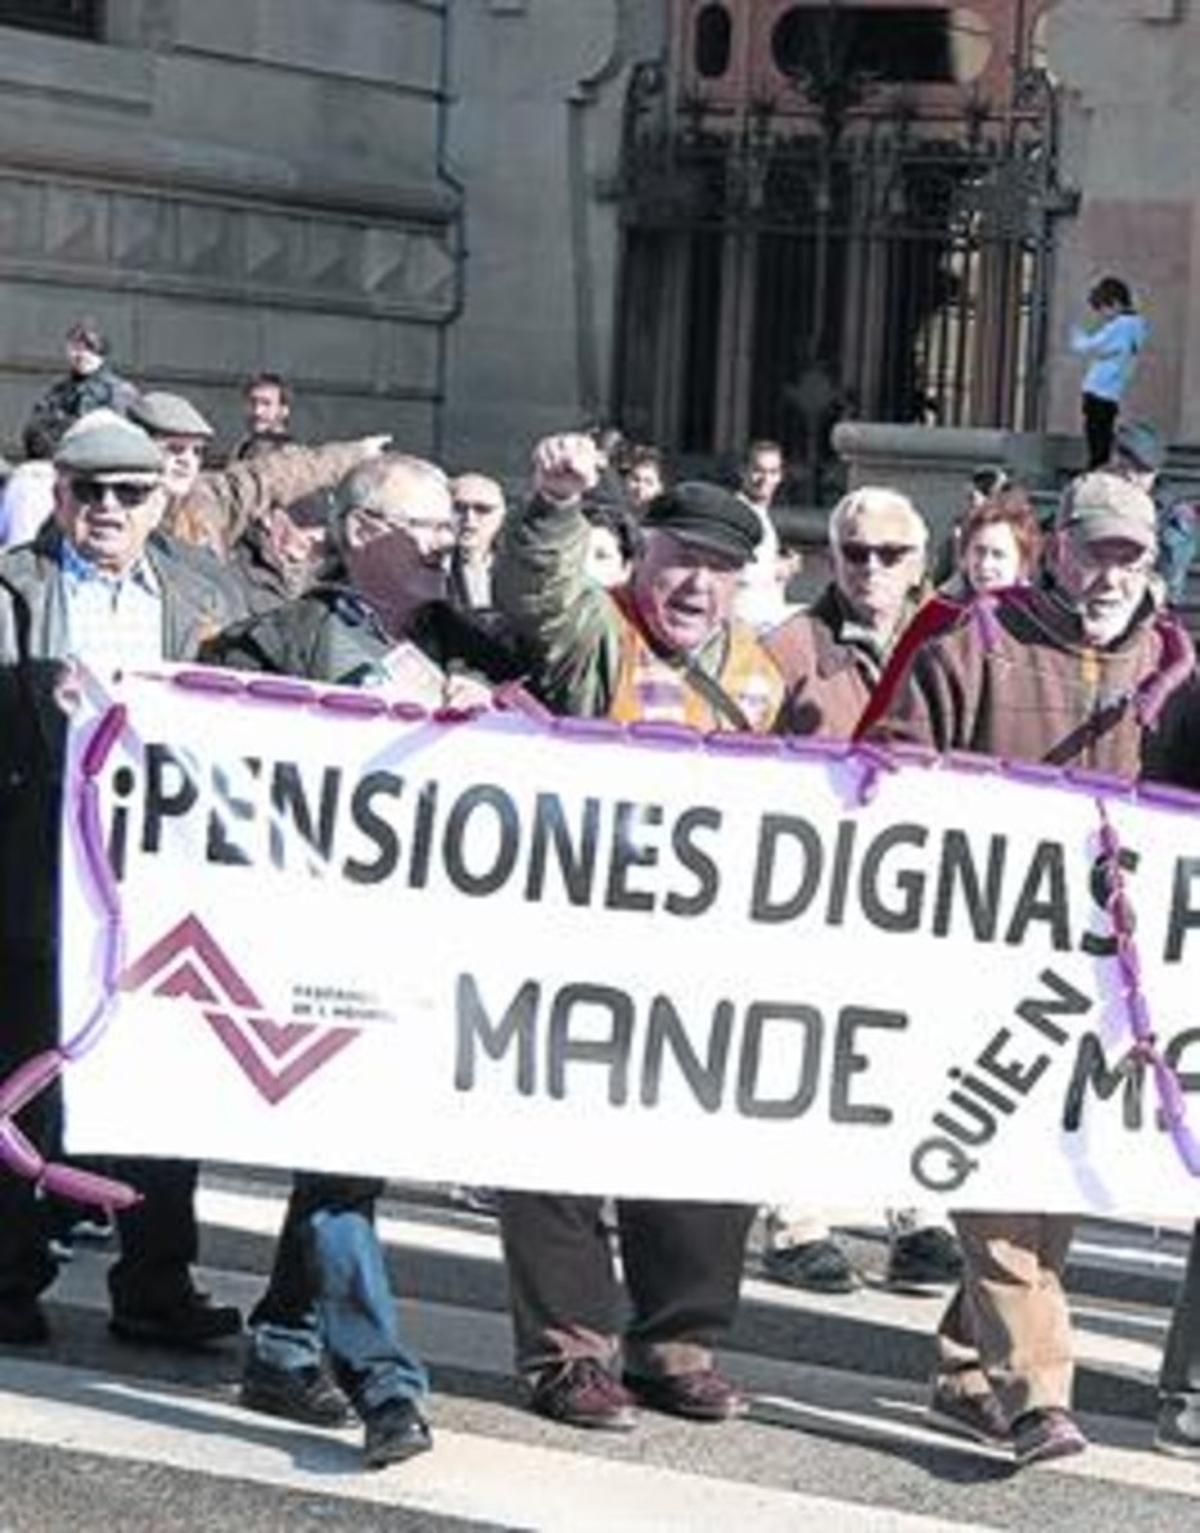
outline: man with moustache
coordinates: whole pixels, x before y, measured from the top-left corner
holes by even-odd
[[[1159,612],[1152,591],[1157,522],[1153,502],[1141,488],[1109,473],[1093,472],[1076,479],[1064,492],[1057,516],[1046,587],[1015,587],[995,601],[987,629],[967,615],[920,644],[871,735],[878,738],[1136,778],[1142,769],[1147,723],[1194,672],[1192,647],[1173,618]],[[1069,1314],[1061,1280],[1074,1225],[1070,1216],[1001,1211],[954,1214],[965,1257],[965,1275],[939,1326],[939,1365],[930,1409],[935,1419],[983,1440],[1010,1443],[1020,1465],[1080,1453],[1087,1441],[1070,1411],[1073,1364]]]

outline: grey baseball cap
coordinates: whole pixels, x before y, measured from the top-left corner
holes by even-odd
[[[1106,538],[1123,538],[1153,550],[1157,543],[1157,523],[1154,502],[1146,492],[1130,481],[1115,474],[1098,471],[1080,476],[1069,484],[1061,498],[1057,520],[1057,527],[1075,532],[1087,542]]]
[[[104,409],[86,414],[64,434],[54,457],[55,467],[70,474],[103,475],[128,473],[161,474],[164,466],[162,454],[150,436],[138,426],[112,411]]]
[[[180,395],[162,391],[154,391],[141,395],[128,411],[129,417],[149,433],[166,436],[188,436],[209,440],[215,435],[214,428],[187,399]]]

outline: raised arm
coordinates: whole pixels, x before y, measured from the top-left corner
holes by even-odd
[[[620,651],[620,624],[612,599],[584,573],[591,532],[579,506],[584,496],[595,489],[599,477],[595,446],[587,435],[569,434],[543,439],[533,455],[533,495],[526,505],[510,513],[503,528],[492,581],[496,602],[516,631],[535,664],[534,685],[556,712],[589,716],[605,714],[615,687]]]

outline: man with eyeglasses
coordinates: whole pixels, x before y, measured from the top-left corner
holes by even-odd
[[[0,1019],[0,1076],[57,1041],[56,898],[65,719],[59,703],[66,662],[79,660],[100,678],[118,668],[191,658],[205,640],[239,614],[228,585],[209,556],[164,537],[157,529],[166,505],[162,455],[143,431],[110,411],[96,411],[65,433],[56,455],[55,514],[32,542],[0,554],[0,972],[3,976],[3,1015]],[[109,1275],[113,1333],[126,1340],[193,1348],[238,1332],[238,1310],[213,1304],[193,1286],[190,1269],[198,1252],[193,1202],[197,1166],[189,1161],[115,1161],[115,1173],[142,1191],[145,1201],[118,1218],[121,1252]],[[39,1344],[50,1331],[39,1298],[56,1272],[35,1186],[0,1167],[0,1342]],[[61,1130],[60,1096],[53,1089],[34,1099],[21,1125],[48,1159],[58,1153]]]
[[[1141,773],[1147,723],[1137,703],[1147,683],[1159,682],[1160,703],[1195,673],[1191,645],[1174,619],[1157,609],[1151,580],[1156,550],[1156,509],[1144,489],[1111,474],[1094,471],[1074,481],[1060,499],[1046,587],[1013,587],[993,603],[988,635],[967,615],[919,645],[873,736],[894,740],[1135,778]],[[964,1279],[939,1325],[939,1365],[930,1410],[935,1419],[957,1431],[1011,1446],[1019,1464],[1080,1453],[1087,1441],[1070,1412],[1073,1364],[1069,1314],[1061,1279],[1074,1226],[1070,1216],[982,1211],[954,1215],[966,1262]]]
[[[809,609],[799,612],[762,639],[788,681],[788,690],[777,729],[784,733],[847,739],[852,735],[898,637],[919,603],[925,575],[928,528],[918,510],[904,495],[885,487],[863,487],[844,496],[831,513],[828,534],[834,578]],[[849,1292],[859,1279],[824,1218],[814,1210],[784,1207],[768,1209],[764,1274],[776,1282],[814,1292]],[[956,1281],[962,1268],[959,1253],[948,1231],[916,1209],[890,1211],[891,1234],[886,1280],[890,1286],[918,1291]]]
[[[493,552],[507,509],[503,489],[497,481],[481,473],[469,472],[457,476],[452,482],[453,505],[457,524],[457,537],[451,565],[451,596],[467,610],[484,609],[492,607],[491,573]]]
[[[513,679],[514,664],[473,619],[446,600],[449,559],[459,529],[446,476],[432,463],[402,454],[385,454],[355,469],[338,488],[332,538],[334,551],[313,587],[294,600],[227,631],[206,648],[204,658],[226,666],[388,691],[395,700],[466,709],[489,705],[492,682]],[[242,1382],[241,1401],[250,1409],[318,1426],[339,1426],[347,1416],[347,1397],[365,1423],[364,1461],[379,1469],[427,1450],[433,1441],[421,1407],[428,1387],[424,1368],[395,1327],[395,1305],[374,1226],[375,1205],[384,1183],[372,1178],[297,1173],[267,1290],[249,1319],[250,1342]],[[338,1387],[325,1370],[328,1358]]]
[[[358,464],[378,455],[391,439],[385,435],[314,447],[288,444],[219,469],[205,470],[205,455],[214,436],[214,428],[185,397],[161,390],[143,394],[130,408],[129,415],[156,442],[164,459],[164,483],[168,499],[163,521],[164,529],[183,541],[206,547],[222,559],[252,523],[267,523],[276,507],[286,508],[333,487]]]

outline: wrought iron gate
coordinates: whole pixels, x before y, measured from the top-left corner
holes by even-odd
[[[902,90],[889,93],[885,111],[871,105],[869,82],[801,75],[796,83],[810,109],[785,122],[767,107],[747,110],[733,133],[693,103],[671,112],[662,65],[643,65],[634,74],[627,103],[622,169],[623,253],[614,414],[629,433],[681,454],[708,456],[739,450],[750,437],[774,437],[813,468],[813,495],[833,422],[842,417],[1038,429],[1044,413],[1043,368],[1055,216],[1073,205],[1058,186],[1054,102],[1046,76],[1026,71],[1003,108],[967,98],[955,117],[922,115]]]

